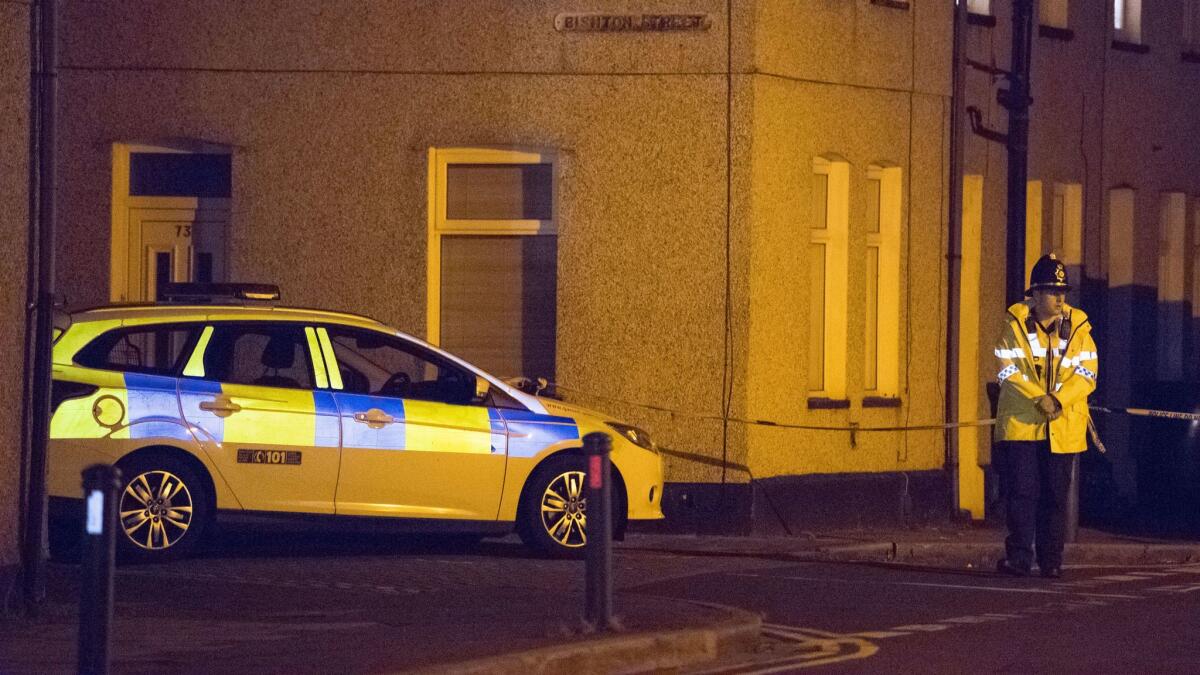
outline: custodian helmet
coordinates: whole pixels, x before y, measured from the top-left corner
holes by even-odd
[[[1031,296],[1034,290],[1058,290],[1064,292],[1068,291],[1072,288],[1068,282],[1066,266],[1051,253],[1041,257],[1034,265],[1031,271],[1029,288],[1025,292],[1025,296]]]

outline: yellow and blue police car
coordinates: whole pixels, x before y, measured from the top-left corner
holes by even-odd
[[[646,432],[588,410],[524,392],[446,352],[367,317],[345,313],[278,306],[276,287],[244,284],[174,285],[168,289],[176,302],[100,307],[62,315],[55,328],[48,486],[53,517],[78,512],[81,470],[94,463],[113,464],[121,469],[118,545],[124,556],[159,561],[187,554],[213,519],[229,514],[317,514],[340,518],[389,518],[421,530],[441,530],[487,536],[516,530],[527,545],[552,556],[576,555],[587,542],[582,435],[601,430],[613,436],[614,528],[619,531],[627,520],[661,519],[662,460]]]

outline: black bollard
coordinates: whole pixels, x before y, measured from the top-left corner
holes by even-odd
[[[598,631],[605,631],[612,627],[612,497],[610,454],[612,447],[612,439],[607,433],[593,432],[583,437],[584,453],[587,459],[586,495],[587,499],[587,519],[585,619]]]
[[[89,675],[103,675],[109,673],[110,631],[113,615],[113,574],[115,558],[115,532],[117,525],[117,499],[121,484],[121,471],[109,465],[91,465],[82,472],[85,507],[85,516],[81,546],[81,578],[78,655],[78,673]]]

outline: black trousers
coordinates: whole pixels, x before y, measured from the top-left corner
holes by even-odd
[[[1053,454],[1048,440],[1038,441],[1006,441],[999,444],[1002,455],[1003,488],[1006,504],[1009,535],[1006,540],[1006,556],[1011,564],[1030,568],[1035,558],[1040,569],[1062,566],[1071,471],[1076,454]]]

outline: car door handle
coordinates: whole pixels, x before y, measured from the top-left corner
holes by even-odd
[[[242,410],[242,406],[234,402],[227,396],[222,395],[216,397],[210,401],[201,401],[198,406],[200,410],[211,412],[218,417],[223,418],[228,417],[237,412]]]
[[[356,422],[363,423],[372,429],[380,429],[389,424],[396,423],[397,419],[389,414],[377,408],[373,408],[365,412],[354,413],[353,417]]]

